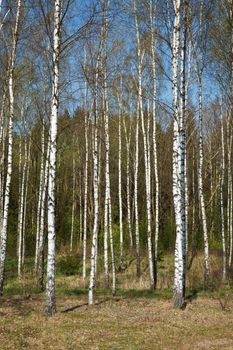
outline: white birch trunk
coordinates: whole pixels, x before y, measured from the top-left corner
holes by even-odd
[[[82,242],[83,238],[83,211],[82,194],[82,175],[80,171],[80,178],[79,195],[79,227],[80,235],[79,239],[80,243]]]
[[[225,157],[224,136],[224,130],[223,119],[222,104],[222,100],[221,103],[220,109],[221,129],[221,149],[222,153],[221,164],[221,179],[220,194],[220,198],[221,218],[221,226],[222,246],[222,256],[223,260],[222,275],[223,280],[227,279],[226,278],[226,253],[225,232],[225,228],[224,207],[224,200],[223,196],[224,192],[224,188],[225,164]]]
[[[108,259],[108,243],[109,221],[109,217],[110,219],[109,210],[109,197],[110,193],[109,192],[110,190],[109,185],[110,187],[109,166],[109,134],[108,115],[107,106],[108,102],[106,100],[107,95],[106,90],[107,86],[106,85],[107,74],[106,71],[106,58],[105,60],[103,69],[104,71],[104,75],[103,94],[104,92],[103,101],[104,122],[105,140],[105,191],[104,214],[104,282],[105,288],[109,288],[109,282]],[[105,49],[106,51],[106,46]]]
[[[26,243],[26,223],[27,205],[27,199],[29,180],[30,166],[30,162],[31,144],[31,137],[30,137],[28,146],[27,159],[27,164],[25,184],[24,206],[23,220],[22,229],[22,266],[24,266],[25,259]]]
[[[14,71],[16,56],[16,52],[18,37],[20,15],[21,15],[22,0],[18,0],[17,9],[13,39],[13,43],[11,55],[10,59],[9,72],[9,106],[10,110],[8,130],[8,145],[7,168],[6,181],[4,197],[4,204],[2,224],[1,231],[1,241],[0,264],[0,294],[3,293],[4,273],[6,253],[7,235],[8,217],[9,203],[10,191],[12,172],[12,159],[13,137],[13,133],[14,111],[14,99],[13,76]]]
[[[109,228],[108,223],[109,215],[108,210],[109,212],[108,205],[108,200],[107,187],[107,183],[106,179],[107,175],[105,172],[105,191],[104,216],[104,282],[105,288],[108,288],[109,286],[109,280],[108,261],[108,234]],[[107,171],[107,158],[106,160],[106,173]],[[106,150],[106,158],[107,156],[107,149]],[[108,147],[105,145],[106,149]]]
[[[185,134],[185,164],[184,168],[185,172],[185,211],[186,231],[186,255],[188,254],[189,236],[188,238],[189,228],[189,201],[188,182],[187,173],[188,169],[187,156],[187,143],[186,132]],[[188,95],[189,85],[191,73],[191,61],[192,49],[191,42],[189,39],[188,50],[188,59],[187,66],[188,64],[187,71],[188,71],[187,75],[187,79],[186,82],[184,78],[184,82],[185,86],[184,88],[185,90],[184,103],[185,109],[185,113],[187,113],[188,99]],[[185,132],[186,130],[186,124],[185,126]],[[186,31],[185,34],[186,36]]]
[[[147,220],[147,242],[148,256],[149,266],[150,280],[151,288],[154,289],[155,285],[154,277],[153,258],[152,250],[151,233],[151,184],[150,167],[149,154],[148,143],[145,125],[144,113],[143,109],[142,82],[142,57],[139,28],[137,13],[136,3],[134,0],[135,24],[136,28],[137,48],[138,70],[138,91],[139,109],[141,120],[143,138],[144,152],[145,171],[146,193],[146,198]]]
[[[230,196],[229,207],[229,219],[230,223],[229,228],[229,255],[228,266],[230,267],[232,266],[232,262],[233,246],[233,241],[232,224],[232,202],[233,198],[232,187],[232,181],[231,184],[229,195]]]
[[[204,241],[204,287],[206,288],[208,287],[209,273],[209,248],[208,237],[207,228],[206,213],[204,197],[203,188],[203,125],[202,127],[203,122],[202,117],[203,119],[202,104],[202,80],[200,76],[199,81],[199,158],[198,179],[199,199],[200,201],[201,213],[203,229]]]
[[[157,92],[156,85],[156,59],[155,55],[156,41],[155,37],[154,18],[154,10],[152,0],[150,0],[150,17],[151,39],[151,52],[152,62],[153,84],[153,102],[152,109],[153,131],[153,145],[154,167],[155,191],[155,226],[154,249],[154,269],[155,289],[157,282],[157,265],[158,247],[159,225],[159,188],[158,165],[157,148],[156,115],[156,96]]]
[[[231,66],[231,77],[230,96],[231,100],[230,101],[230,113],[228,123],[229,130],[228,135],[228,151],[227,149],[228,157],[228,192],[229,204],[227,210],[228,208],[228,216],[229,222],[228,227],[229,249],[229,256],[228,265],[231,269],[232,264],[233,244],[233,235],[232,230],[233,232],[232,223],[232,199],[233,201],[232,194],[232,173],[231,168],[232,146],[232,125],[231,120],[232,122],[233,106],[233,59],[232,57]],[[231,52],[233,58],[233,29],[232,27],[231,34]],[[233,21],[233,6],[231,6],[230,15],[231,21]]]
[[[229,251],[228,266],[231,267],[232,263],[232,243],[233,239],[232,232],[232,173],[231,168],[232,148],[232,128],[230,120],[231,116],[232,115],[230,115],[227,121],[227,139],[228,137],[227,146],[227,165],[228,183],[228,187],[227,192],[228,196],[227,205],[227,232],[229,243]]]
[[[50,139],[49,165],[48,184],[48,245],[47,268],[46,291],[45,314],[50,316],[56,312],[55,293],[55,240],[56,236],[55,227],[55,188],[56,166],[56,151],[57,125],[58,111],[59,95],[58,97],[59,89],[59,64],[60,42],[60,30],[61,4],[61,0],[55,0],[54,15],[54,25],[53,48],[53,81],[52,102],[52,106],[50,122],[50,131],[49,135]]]
[[[131,119],[132,117],[130,115],[130,127],[129,134],[128,136],[126,125],[126,121],[124,117],[123,120],[124,126],[126,145],[126,182],[127,204],[127,212],[128,226],[130,241],[130,247],[132,250],[133,244],[132,228],[131,217],[131,202],[130,197],[131,199],[130,182],[130,154],[131,134]]]
[[[73,245],[74,231],[74,227],[75,209],[75,194],[76,174],[75,157],[74,153],[73,151],[72,168],[72,176],[73,180],[72,189],[72,205],[71,222],[71,226],[70,243],[70,253],[72,253],[73,249]]]
[[[50,137],[49,135],[48,141],[46,159],[43,176],[42,190],[41,197],[41,205],[40,218],[39,223],[40,221],[39,232],[38,254],[38,281],[39,289],[42,291],[44,288],[44,250],[45,234],[44,230],[45,224],[45,211],[46,195],[48,184],[49,159],[50,145]]]
[[[175,18],[173,32],[173,43],[172,48],[173,52],[172,65],[173,100],[174,121],[173,124],[173,197],[175,214],[176,228],[175,259],[175,271],[173,293],[174,306],[178,308],[182,307],[184,303],[185,293],[186,258],[186,234],[185,211],[185,173],[184,169],[185,163],[185,131],[184,127],[185,109],[184,99],[182,97],[181,102],[180,110],[179,112],[178,89],[178,75],[179,53],[180,40],[181,4],[180,0],[174,0]],[[185,75],[185,45],[182,46],[181,83],[183,97],[185,97],[184,85]],[[184,26],[185,24],[185,18],[184,20]]]
[[[21,200],[22,176],[22,130],[20,130],[19,143],[19,149],[18,154],[19,152],[19,158],[18,173],[19,173],[18,177],[19,181],[18,192],[18,215],[17,232],[17,258],[19,254],[19,244],[20,236],[19,238],[20,226],[20,214],[21,204]],[[21,123],[22,121],[22,114],[23,114],[21,110]]]
[[[136,122],[135,143],[135,161],[134,182],[134,199],[135,219],[135,233],[136,253],[136,267],[137,277],[140,277],[140,238],[139,225],[138,204],[138,175],[139,155],[139,102],[137,102]]]
[[[87,239],[87,214],[88,184],[88,172],[89,152],[88,129],[89,124],[87,110],[87,82],[85,79],[85,95],[84,99],[85,119],[85,160],[84,181],[84,205],[83,226],[83,279],[85,282],[86,276],[86,259]],[[86,63],[86,49],[84,52],[84,69],[85,71]]]
[[[120,253],[119,266],[119,270],[122,271],[123,269],[123,224],[122,203],[122,149],[121,128],[121,122],[122,116],[121,101],[119,96],[118,98],[119,109],[118,126],[118,190],[119,210],[119,218],[120,238]]]
[[[208,237],[206,216],[206,212],[203,188],[203,164],[204,160],[203,141],[203,114],[202,91],[202,86],[203,62],[203,56],[202,19],[203,1],[201,0],[200,4],[199,25],[199,39],[200,43],[199,64],[199,68],[197,61],[196,53],[194,52],[195,67],[197,76],[198,84],[199,114],[199,157],[198,180],[198,190],[200,205],[200,210],[202,222],[203,229],[204,243],[204,288],[208,288],[209,272],[209,246]]]
[[[36,235],[36,242],[35,257],[35,261],[34,268],[35,272],[37,272],[38,266],[38,253],[39,249],[40,229],[40,219],[41,215],[42,197],[43,188],[44,178],[44,159],[45,149],[44,134],[45,132],[44,121],[42,121],[41,143],[41,160],[40,177],[39,192],[38,196],[37,215]]]
[[[97,60],[95,70],[95,76],[94,99],[94,122],[93,129],[94,127],[93,144],[93,189],[94,195],[93,193],[94,199],[94,219],[92,239],[91,256],[91,262],[90,277],[88,295],[88,304],[92,305],[94,301],[93,293],[94,291],[96,270],[97,258],[98,231],[99,211],[99,182],[100,172],[98,152],[99,151],[98,144],[98,92],[99,74],[99,70],[101,58],[101,54],[103,45],[103,27],[102,25],[101,34],[101,39],[97,56]]]
[[[113,242],[112,221],[112,213],[110,185],[110,180],[109,157],[110,150],[109,127],[109,110],[108,99],[107,64],[107,47],[108,25],[108,0],[106,0],[105,5],[105,12],[104,49],[103,72],[104,76],[103,89],[103,96],[104,118],[105,140],[105,158],[106,162],[105,177],[105,211],[104,234],[104,255],[105,277],[105,286],[108,287],[108,240],[108,229],[109,227],[110,239],[110,243],[112,262],[112,294],[115,295],[116,285],[115,267],[114,246]]]
[[[90,305],[94,304],[93,303],[93,293],[95,281],[96,266],[97,252],[97,246],[98,228],[99,206],[98,180],[98,131],[96,123],[94,126],[94,138],[93,159],[93,170],[94,174],[93,178],[94,184],[93,182],[94,192],[94,218],[93,235],[92,239],[91,260],[90,280],[89,284],[88,303]],[[97,115],[94,117],[97,118]]]
[[[4,166],[5,148],[6,139],[5,135],[6,131],[5,132],[6,127],[4,124],[4,115],[6,100],[6,94],[5,90],[3,96],[2,101],[0,118],[0,145],[1,149],[0,158],[0,227],[2,227],[3,212],[4,204]],[[0,251],[1,249],[1,229],[0,231]]]
[[[196,215],[195,208],[195,155],[194,150],[193,148],[193,152],[192,169],[192,197],[193,195],[192,202],[193,200],[192,207],[192,223],[191,240],[191,244],[192,250],[194,247],[194,242],[195,224],[195,213]],[[193,250],[192,252],[194,253]]]
[[[17,232],[18,238],[18,275],[19,279],[21,277],[22,267],[22,259],[23,239],[23,224],[24,206],[25,186],[26,179],[27,159],[27,147],[26,140],[25,138],[24,145],[24,162],[22,170],[22,180],[20,188],[20,197],[19,202],[20,206],[19,209],[18,228],[18,234]]]

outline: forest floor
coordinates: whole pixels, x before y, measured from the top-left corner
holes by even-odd
[[[39,293],[36,287],[36,281],[32,274],[28,272],[26,266],[24,275],[20,282],[15,275],[15,262],[9,261],[7,266],[8,278],[5,289],[5,295],[0,300],[0,350],[35,349],[55,349],[63,350],[75,349],[112,350],[117,349],[138,350],[195,349],[233,349],[233,290],[231,284],[220,285],[215,284],[208,292],[204,292],[201,287],[189,288],[187,294],[187,304],[184,310],[174,309],[171,300],[172,292],[170,287],[160,288],[155,292],[148,289],[146,279],[137,280],[132,274],[133,267],[118,275],[118,287],[116,296],[112,297],[109,291],[101,288],[102,284],[101,277],[98,281],[95,296],[95,305],[90,308],[87,304],[87,289],[83,286],[80,275],[74,274],[72,265],[75,259],[61,258],[57,269],[57,313],[51,319],[43,316],[44,293]],[[162,265],[166,271],[166,258]]]

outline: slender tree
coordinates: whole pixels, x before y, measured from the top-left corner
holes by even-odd
[[[179,111],[178,92],[178,74],[179,52],[180,41],[181,15],[181,0],[174,0],[175,18],[173,32],[173,42],[172,49],[173,53],[172,62],[173,103],[173,109],[174,113],[173,126],[173,197],[175,214],[176,228],[175,259],[175,271],[173,292],[174,306],[180,308],[184,306],[186,271],[186,233],[185,210],[185,173],[184,169],[185,165],[185,127],[184,123],[185,119],[185,68],[185,37],[182,45],[181,62],[181,92],[182,96],[180,109]],[[183,25],[185,25],[185,18],[183,21]]]
[[[54,11],[54,24],[53,47],[53,77],[52,106],[50,122],[50,131],[49,136],[50,140],[49,145],[50,146],[49,153],[48,187],[48,246],[47,267],[46,290],[45,310],[44,311],[46,315],[50,316],[56,312],[55,291],[55,240],[56,236],[55,227],[55,190],[56,168],[56,152],[57,148],[56,144],[57,132],[58,105],[59,101],[59,71],[60,49],[61,21],[61,0],[55,0]]]
[[[146,129],[144,113],[143,105],[142,82],[142,70],[143,54],[141,48],[141,42],[139,29],[137,9],[136,5],[136,1],[134,1],[133,6],[134,4],[135,20],[136,31],[137,47],[137,53],[138,75],[138,95],[139,109],[141,121],[142,130],[143,138],[144,154],[145,170],[146,194],[146,199],[147,221],[147,240],[148,258],[149,264],[150,280],[151,288],[154,289],[155,285],[154,275],[153,260],[152,248],[151,233],[151,174],[150,170],[151,166],[150,161],[150,152],[148,148],[149,142],[148,144]]]
[[[9,107],[10,111],[8,129],[8,146],[7,167],[6,182],[5,187],[3,216],[2,220],[1,235],[0,268],[0,294],[3,294],[4,273],[6,254],[7,235],[8,217],[9,206],[10,192],[11,181],[12,175],[12,163],[13,141],[13,134],[14,112],[14,81],[13,83],[16,57],[16,52],[19,34],[19,25],[21,13],[22,5],[23,4],[22,0],[18,0],[17,5],[17,9],[15,21],[15,25],[13,35],[13,40],[12,49],[9,60]]]

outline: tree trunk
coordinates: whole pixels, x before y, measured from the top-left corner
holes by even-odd
[[[74,151],[73,153],[73,159],[72,176],[73,180],[72,189],[72,205],[71,222],[71,226],[70,243],[70,253],[74,252],[73,251],[73,243],[74,231],[74,227],[75,209],[75,195],[76,173],[75,158]]]
[[[45,149],[44,134],[45,132],[44,121],[42,121],[41,143],[41,161],[40,176],[39,193],[38,197],[37,214],[36,233],[36,243],[35,256],[35,260],[34,269],[36,273],[38,269],[38,253],[39,249],[40,229],[40,221],[41,213],[42,201],[42,197],[44,178],[44,159]]]
[[[27,147],[26,140],[25,138],[24,145],[24,161],[22,171],[22,179],[20,187],[20,194],[19,205],[20,203],[19,209],[18,228],[18,275],[19,279],[21,276],[22,264],[22,260],[23,240],[23,226],[24,206],[25,186],[26,179],[27,161]]]
[[[148,255],[150,278],[150,285],[153,290],[155,286],[154,276],[153,259],[152,249],[151,234],[151,183],[149,153],[147,136],[146,132],[144,114],[143,107],[142,84],[142,58],[140,38],[139,27],[138,23],[137,10],[135,1],[134,0],[135,22],[136,28],[137,48],[138,70],[138,91],[139,111],[141,119],[142,131],[143,137],[144,153],[145,171],[146,193],[146,198],[147,220],[147,243]]]
[[[6,254],[7,235],[8,217],[9,203],[10,191],[12,172],[12,161],[13,139],[13,133],[14,111],[14,97],[13,76],[15,65],[17,44],[19,32],[19,23],[21,12],[22,4],[22,0],[18,0],[16,18],[14,31],[13,38],[13,43],[9,67],[9,106],[10,110],[8,130],[8,146],[7,167],[6,180],[4,198],[4,205],[1,232],[0,272],[0,294],[3,294],[4,273]]]
[[[151,39],[151,53],[152,61],[153,83],[153,104],[152,109],[153,131],[153,145],[154,167],[155,193],[155,226],[154,249],[154,273],[155,289],[157,284],[157,267],[158,247],[159,225],[159,189],[158,166],[157,147],[156,114],[156,95],[157,91],[156,86],[156,59],[155,54],[156,44],[155,40],[154,15],[154,10],[152,0],[150,0],[150,17]]]
[[[89,150],[88,131],[89,123],[87,111],[87,82],[85,79],[85,98],[84,102],[85,118],[85,160],[84,181],[84,206],[83,227],[83,279],[85,282],[86,276],[86,258],[87,238],[87,214],[88,184],[88,170],[89,154]],[[84,51],[85,58],[84,59],[84,69],[85,71],[86,63],[86,51]]]
[[[186,233],[185,210],[185,172],[184,170],[185,164],[185,95],[185,28],[184,26],[181,59],[181,104],[179,112],[178,93],[178,75],[179,53],[180,38],[181,4],[180,0],[174,0],[175,17],[173,33],[173,45],[172,72],[173,94],[173,108],[174,112],[173,133],[173,197],[175,214],[176,228],[175,259],[175,271],[173,293],[174,306],[178,308],[182,308],[184,304],[185,296],[186,258]],[[185,27],[185,17],[184,19],[184,25]]]
[[[53,53],[53,80],[52,103],[52,107],[50,123],[50,131],[49,135],[50,139],[49,163],[48,184],[48,245],[47,268],[46,290],[45,313],[46,315],[50,316],[56,312],[55,291],[55,240],[56,236],[55,227],[55,188],[56,166],[56,154],[57,148],[56,144],[57,132],[58,105],[59,101],[58,91],[59,87],[59,62],[60,46],[61,4],[61,0],[55,0],[54,22]]]
[[[138,175],[139,155],[139,102],[137,102],[136,130],[135,135],[135,161],[134,182],[134,199],[135,219],[135,233],[136,253],[136,267],[137,277],[140,277],[140,241],[139,224],[138,203]]]
[[[99,70],[101,58],[101,54],[103,45],[103,26],[102,24],[101,35],[101,39],[97,56],[95,71],[95,76],[94,99],[94,122],[93,129],[94,127],[93,144],[93,189],[94,195],[93,193],[94,201],[94,219],[92,239],[91,256],[91,263],[90,276],[88,296],[88,304],[92,305],[94,301],[93,294],[95,281],[97,258],[98,231],[99,213],[99,184],[100,174],[99,159],[98,155],[99,151],[98,142],[98,96],[99,74]]]
[[[221,149],[222,153],[221,162],[221,179],[220,194],[220,198],[221,218],[221,226],[222,246],[222,256],[223,260],[222,273],[222,277],[224,281],[226,278],[226,254],[225,233],[225,229],[224,208],[224,200],[223,196],[224,192],[224,186],[225,166],[225,157],[224,136],[224,128],[223,121],[222,104],[222,100],[221,102],[220,110],[221,126]]]
[[[25,259],[26,243],[26,222],[27,206],[27,202],[28,188],[29,182],[30,164],[31,145],[31,136],[29,139],[27,158],[26,163],[27,161],[26,177],[25,181],[26,181],[25,187],[24,206],[23,222],[22,233],[22,266],[24,266]]]
[[[119,110],[118,125],[118,189],[119,209],[119,218],[120,238],[120,253],[119,266],[119,270],[122,271],[123,269],[123,224],[122,203],[122,149],[121,128],[121,123],[122,115],[121,100],[119,96],[118,97]]]

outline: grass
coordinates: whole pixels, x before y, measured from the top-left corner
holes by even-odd
[[[50,349],[57,350],[82,349],[105,350],[124,349],[128,350],[141,349],[145,350],[170,349],[233,349],[233,293],[231,285],[211,281],[212,288],[207,292],[203,291],[201,274],[202,270],[202,256],[196,259],[191,270],[188,275],[187,306],[183,311],[174,309],[171,301],[172,293],[172,260],[169,255],[159,262],[158,290],[154,292],[148,288],[149,283],[146,258],[142,262],[142,275],[139,280],[135,276],[135,261],[131,262],[125,272],[117,275],[117,292],[115,297],[111,297],[111,291],[103,288],[103,279],[101,266],[97,267],[99,272],[95,296],[95,305],[89,308],[87,304],[87,287],[83,283],[81,276],[80,264],[75,265],[75,257],[59,257],[56,282],[57,292],[57,314],[51,318],[47,318],[42,315],[44,297],[44,293],[38,292],[35,278],[31,272],[33,260],[27,259],[24,275],[20,282],[16,276],[16,263],[14,259],[8,259],[7,266],[8,277],[5,289],[5,294],[0,303],[0,346],[1,350],[26,349]],[[216,273],[218,265],[218,257],[213,257],[211,262],[212,272],[211,276],[216,278]]]

